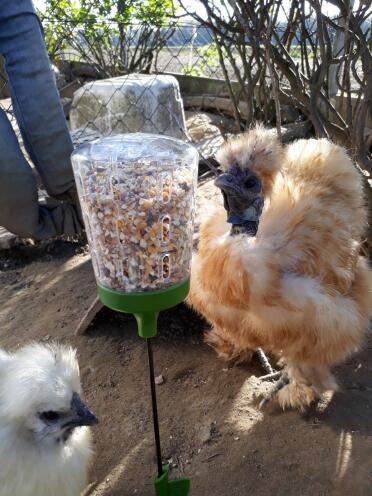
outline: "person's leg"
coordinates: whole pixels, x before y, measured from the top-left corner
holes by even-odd
[[[21,152],[17,138],[10,124],[4,111],[0,108],[0,225],[12,232],[22,237],[30,237],[38,240],[45,239],[61,235],[76,235],[81,229],[74,206],[68,202],[62,203],[55,200],[47,200],[44,206],[38,205],[38,198],[36,180],[29,165]]]
[[[48,194],[59,199],[66,199],[71,198],[71,192],[75,187],[70,158],[73,147],[49,62],[38,18],[31,11],[33,3],[29,0],[18,0],[18,13],[8,16],[9,6],[12,2],[0,2],[0,52],[4,55],[6,63],[6,71],[8,76],[13,106],[26,148],[39,173]]]
[[[21,151],[16,137],[4,112],[0,112],[0,224],[16,234],[37,239],[43,239],[60,235],[75,235],[81,231],[82,223],[70,159],[72,145],[42,36],[39,22],[34,12],[31,0],[17,0],[10,2],[0,2],[0,53],[4,54],[11,93],[13,106],[26,148],[39,173],[47,191],[51,196],[66,201],[62,203],[48,198],[43,205],[38,205],[37,189],[34,176]]]
[[[39,215],[38,210],[38,201],[36,181],[31,169],[20,150],[18,141],[4,111],[0,108],[0,225],[11,231],[21,236],[30,237],[37,228]]]

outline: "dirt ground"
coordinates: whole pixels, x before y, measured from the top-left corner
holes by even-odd
[[[343,390],[302,415],[292,411],[281,413],[275,405],[262,412],[257,409],[255,396],[266,388],[256,378],[262,371],[257,363],[229,368],[201,341],[206,324],[184,306],[180,306],[161,315],[159,322],[159,335],[154,341],[156,374],[164,376],[164,383],[157,386],[164,461],[168,460],[172,468],[172,476],[189,476],[192,480],[191,496],[212,496],[272,495],[281,496],[372,495],[372,379],[371,340],[364,350],[335,371]],[[84,336],[74,336],[74,329],[95,293],[94,280],[89,256],[85,246],[77,242],[54,241],[43,245],[20,247],[0,254],[0,312],[1,346],[6,349],[14,348],[32,339],[70,343],[77,348],[87,402],[100,419],[100,424],[94,429],[95,456],[90,475],[92,484],[89,494],[99,496],[154,495],[152,479],[156,469],[152,428],[145,342],[137,336],[133,318],[106,310],[100,312]]]

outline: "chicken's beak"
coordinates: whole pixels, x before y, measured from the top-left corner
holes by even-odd
[[[98,423],[98,419],[88,408],[82,401],[80,397],[77,393],[74,393],[71,402],[71,414],[66,420],[63,427],[91,426]]]
[[[228,214],[230,214],[236,201],[236,197],[239,197],[239,187],[237,183],[236,178],[231,174],[227,173],[223,173],[215,179],[214,184],[221,190],[223,197],[224,207]]]
[[[238,178],[232,174],[228,173],[224,173],[217,177],[214,183],[221,191],[223,196],[224,202],[224,207],[228,214],[229,218],[233,215],[235,219],[235,217],[248,208],[250,203],[250,199],[243,194],[242,189],[240,182]],[[236,223],[237,221],[232,222]]]
[[[224,174],[220,174],[215,180],[214,183],[217,187],[221,189],[223,193],[228,194],[234,193],[238,191],[239,187],[235,176],[229,173],[222,173]]]

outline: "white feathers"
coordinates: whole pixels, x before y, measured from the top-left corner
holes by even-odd
[[[70,348],[33,344],[21,349],[7,360],[6,369],[3,373],[0,382],[0,400],[2,404],[2,414],[12,418],[21,417],[33,411],[36,407],[40,408],[44,404],[55,405],[55,409],[59,409],[59,405],[63,405],[70,396],[71,389],[80,393],[80,382],[78,365],[74,351]]]
[[[85,427],[77,427],[66,441],[58,441],[47,433],[40,419],[40,411],[68,411],[73,393],[81,393],[79,370],[75,352],[69,347],[32,344],[10,354],[0,350],[0,496],[78,496],[84,487],[86,480],[87,467],[91,454],[89,429]]]

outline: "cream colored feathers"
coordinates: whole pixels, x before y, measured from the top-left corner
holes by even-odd
[[[271,132],[258,128],[233,140],[222,148],[217,158],[225,169],[234,162],[254,172],[262,181],[265,202],[256,237],[244,235],[232,236],[222,207],[216,209],[201,226],[199,249],[193,261],[190,303],[214,325],[213,330],[207,335],[207,339],[225,359],[234,359],[260,347],[282,359],[286,365],[290,383],[277,394],[281,405],[303,408],[326,390],[337,387],[329,369],[344,359],[362,345],[372,308],[372,276],[366,260],[360,256],[360,247],[366,224],[366,210],[360,177],[344,149],[325,140],[299,140],[283,149]]]

